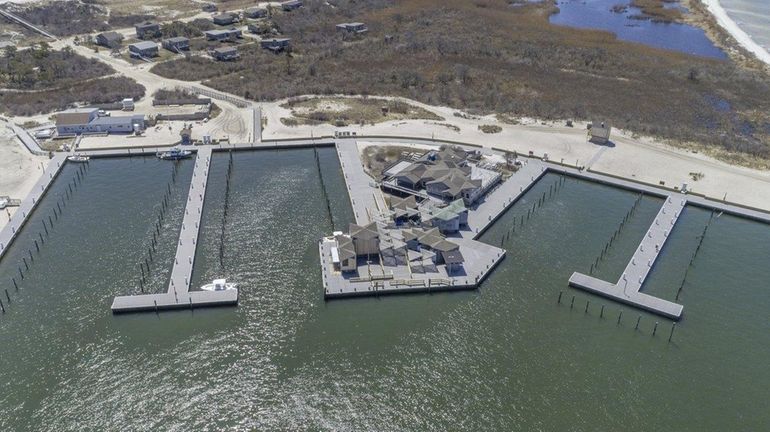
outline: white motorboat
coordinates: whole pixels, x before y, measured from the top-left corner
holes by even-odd
[[[159,152],[155,155],[159,158],[165,160],[176,160],[188,158],[192,155],[192,151],[188,150],[183,150],[179,148],[173,148],[169,150],[164,152]]]
[[[87,162],[91,159],[89,158],[91,157],[80,154],[75,154],[67,157],[67,160],[72,162],[83,163]]]
[[[210,291],[214,291],[233,290],[237,289],[237,283],[230,283],[226,282],[226,279],[216,279],[210,284],[202,285],[201,290]]]
[[[4,209],[7,205],[8,204],[8,200],[5,198],[0,198],[0,209]]]

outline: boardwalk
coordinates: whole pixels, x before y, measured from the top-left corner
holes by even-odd
[[[27,196],[21,203],[9,222],[0,232],[0,260],[2,258],[30,216],[37,205],[65,164],[67,155],[66,153],[57,153],[49,162],[47,167],[30,192]]]
[[[20,17],[10,12],[0,9],[0,15],[4,16],[10,20],[19,23],[19,24],[32,30],[39,33],[44,36],[54,40],[58,40],[58,38],[50,33],[34,25]]]
[[[204,201],[206,196],[206,190],[212,151],[210,146],[199,148],[196,159],[175,257],[167,293],[159,294],[115,297],[112,308],[113,313],[169,309],[189,308],[206,306],[229,305],[237,304],[238,298],[238,290],[232,290],[213,292],[190,292],[190,286]]]
[[[570,285],[623,302],[672,319],[679,319],[684,306],[655,297],[644,294],[640,291],[646,279],[687,202],[686,195],[676,195],[667,197],[663,205],[625,269],[619,281],[613,284],[576,272],[569,279]]]
[[[257,143],[261,142],[262,138],[262,122],[261,107],[252,107],[253,116],[252,125],[253,127],[251,143]]]

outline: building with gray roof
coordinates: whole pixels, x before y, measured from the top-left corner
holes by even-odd
[[[190,42],[188,38],[180,36],[178,37],[173,37],[163,40],[162,43],[163,48],[173,52],[179,52],[183,50],[190,50]]]
[[[120,47],[123,39],[123,35],[114,31],[109,31],[97,34],[94,40],[96,44],[105,47],[113,49]]]
[[[124,133],[133,133],[143,131],[145,127],[145,119],[144,115],[139,114],[127,116],[98,116],[98,108],[81,108],[66,111],[58,114],[56,117],[56,126],[58,135],[63,136],[69,136],[81,134]]]
[[[129,52],[132,57],[145,58],[149,58],[157,56],[159,52],[159,48],[157,43],[150,41],[140,41],[129,45]]]

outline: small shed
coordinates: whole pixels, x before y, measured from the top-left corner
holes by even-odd
[[[235,60],[240,57],[236,47],[230,46],[225,46],[223,47],[216,48],[210,51],[212,57],[219,61],[230,61]]]
[[[230,12],[224,12],[213,17],[212,20],[215,24],[224,26],[226,25],[230,25],[240,20],[237,14]]]
[[[290,47],[291,38],[274,38],[270,39],[265,39],[260,42],[260,46],[265,49],[267,49],[276,53],[284,50]]]
[[[611,126],[607,123],[603,122],[593,121],[590,125],[588,132],[589,137],[589,141],[598,144],[608,144],[611,130]]]
[[[162,44],[163,48],[173,52],[178,52],[184,50],[189,50],[190,46],[189,39],[185,37],[174,37],[162,40]]]
[[[142,58],[149,58],[157,56],[159,51],[159,48],[157,43],[150,41],[143,41],[135,43],[129,45],[129,52],[131,57]]]
[[[98,45],[109,48],[117,48],[121,45],[123,38],[121,34],[114,31],[109,31],[107,32],[99,33],[95,38],[95,43]]]
[[[159,23],[149,21],[145,21],[135,25],[136,34],[138,38],[142,39],[147,38],[151,38],[156,37],[161,35]]]

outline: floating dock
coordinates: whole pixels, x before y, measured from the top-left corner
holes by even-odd
[[[204,202],[205,198],[212,151],[210,146],[198,148],[196,159],[175,257],[167,292],[160,294],[151,294],[115,297],[111,308],[113,313],[118,313],[204,307],[234,305],[238,304],[238,290],[228,290],[212,292],[208,291],[190,291],[190,286]]]
[[[687,195],[673,195],[666,198],[663,205],[625,269],[620,279],[614,284],[577,272],[573,273],[569,280],[571,286],[578,288],[625,303],[671,319],[679,320],[684,306],[639,292],[680,216],[687,202]]]

